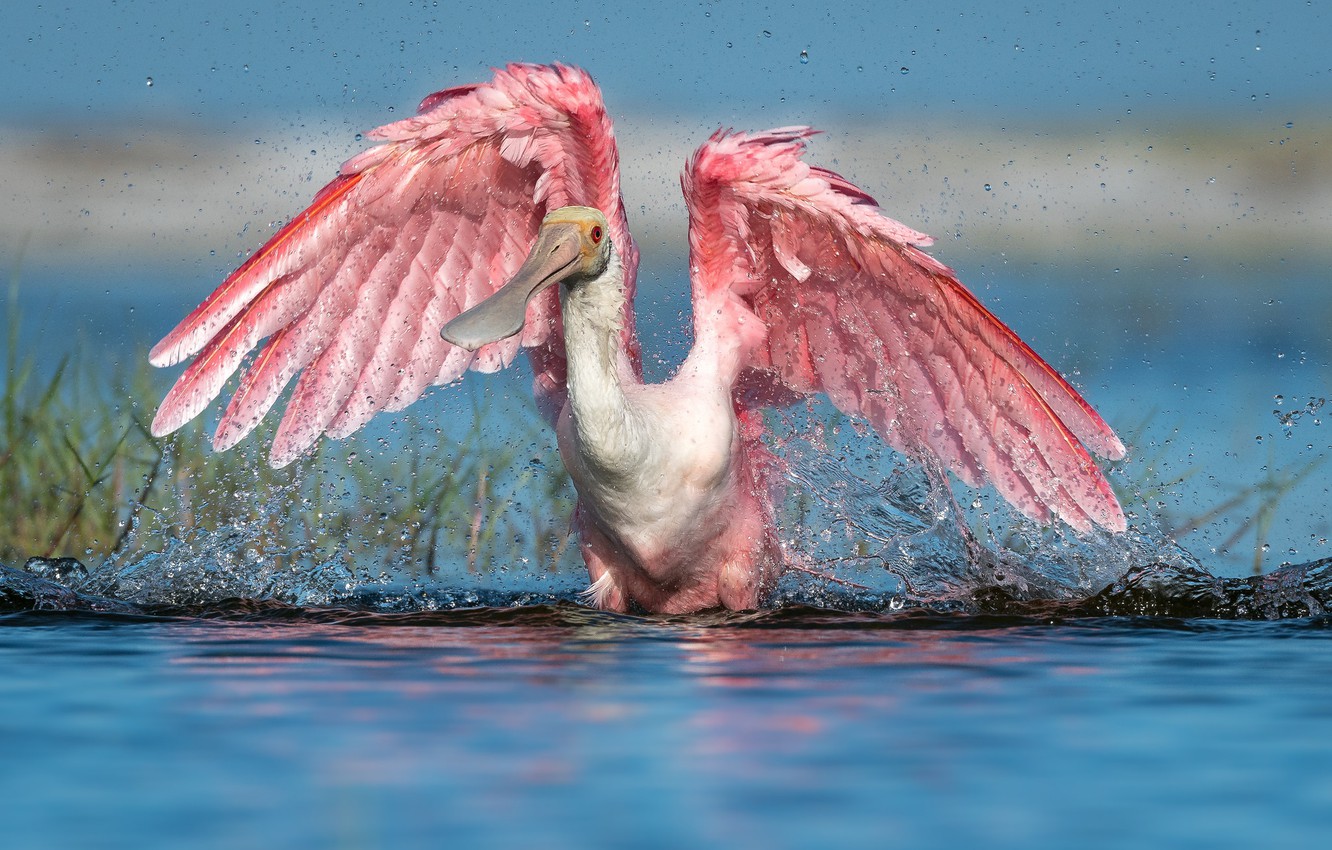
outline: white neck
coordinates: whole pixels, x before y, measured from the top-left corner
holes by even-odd
[[[645,447],[639,415],[626,397],[623,385],[622,327],[625,297],[623,269],[618,253],[612,245],[606,269],[596,278],[563,287],[562,311],[568,374],[568,401],[580,453],[586,462],[597,467],[607,476],[633,473]]]

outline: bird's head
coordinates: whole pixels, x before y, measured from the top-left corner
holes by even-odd
[[[440,333],[449,342],[470,350],[515,335],[522,330],[528,302],[551,285],[562,282],[572,288],[601,275],[609,263],[612,250],[608,223],[603,213],[591,207],[567,206],[548,213],[540,225],[534,247],[512,279],[493,294],[445,324]]]

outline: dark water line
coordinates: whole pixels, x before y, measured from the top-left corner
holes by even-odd
[[[903,607],[899,598],[868,594],[821,595],[817,606],[797,598],[778,599],[774,608],[748,612],[709,611],[686,616],[636,616],[594,610],[557,595],[507,590],[428,590],[408,595],[386,589],[366,588],[327,607],[304,607],[266,599],[228,599],[201,605],[136,604],[108,597],[80,593],[60,582],[82,566],[72,559],[45,561],[33,558],[22,571],[0,566],[0,625],[23,626],[85,620],[127,623],[172,620],[372,627],[479,627],[660,629],[680,626],[699,629],[920,630],[975,631],[1058,625],[1099,629],[1146,628],[1179,631],[1208,631],[1239,621],[1279,621],[1315,629],[1332,629],[1332,558],[1290,566],[1262,576],[1223,579],[1198,568],[1153,564],[1132,569],[1096,594],[1076,600],[1015,599],[1002,588],[979,588],[966,598]]]

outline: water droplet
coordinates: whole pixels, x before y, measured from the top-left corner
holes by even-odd
[[[799,60],[801,64],[808,64],[809,60],[808,50],[802,50],[800,53]]]
[[[984,185],[984,191],[989,192],[993,189],[992,188],[991,184],[987,183],[985,184]]]
[[[1293,122],[1286,122],[1285,126],[1288,130],[1293,128]]]
[[[905,75],[909,74],[909,68],[906,66],[902,66],[900,69],[900,74]]]
[[[154,81],[152,77],[146,77],[146,86],[151,88],[154,84]]]

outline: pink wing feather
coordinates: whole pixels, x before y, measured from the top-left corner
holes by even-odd
[[[918,249],[932,239],[882,215],[871,197],[838,175],[802,162],[808,128],[784,128],[756,135],[719,131],[695,153],[682,179],[688,204],[696,337],[703,339],[720,311],[729,327],[754,329],[736,384],[737,405],[787,404],[805,394],[824,391],[841,411],[867,419],[895,449],[923,459],[933,457],[972,487],[989,482],[1023,513],[1046,522],[1054,515],[1082,532],[1097,524],[1119,532],[1127,525],[1118,501],[1087,449],[1114,460],[1125,455],[1122,443],[1077,391],[979,302],[943,264]]]
[[[205,410],[251,351],[269,339],[246,370],[213,438],[218,451],[234,446],[267,414],[291,379],[301,374],[275,437],[270,458],[276,467],[294,460],[324,434],[337,438],[356,431],[378,411],[402,409],[432,385],[453,382],[469,370],[492,371],[511,364],[521,344],[532,355],[539,403],[549,416],[561,406],[565,389],[563,341],[556,290],[551,289],[532,303],[523,335],[468,352],[444,341],[438,333],[445,322],[491,294],[514,274],[530,248],[545,212],[571,203],[596,207],[606,214],[626,269],[625,345],[638,363],[631,311],[637,252],[629,233],[620,194],[617,151],[600,92],[586,72],[565,66],[512,65],[497,71],[491,83],[451,88],[426,97],[417,116],[375,129],[367,137],[385,142],[350,159],[307,209],[277,233],[151,351],[151,363],[164,367],[195,357],[164,400],[152,425],[156,436],[172,432]]]

